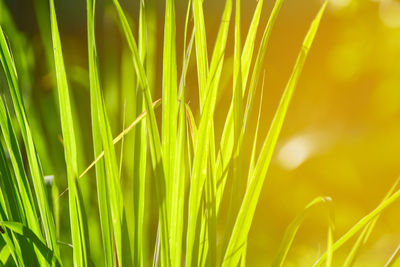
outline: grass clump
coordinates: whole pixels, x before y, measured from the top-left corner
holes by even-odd
[[[62,50],[54,0],[50,0],[49,5],[43,1],[36,2],[42,32],[49,31],[49,35],[43,34],[44,42],[53,44],[47,48],[48,66],[54,69],[65,166],[68,188],[69,232],[70,245],[60,240],[59,227],[59,198],[50,196],[36,143],[25,108],[14,58],[21,56],[11,51],[13,40],[19,33],[5,31],[12,19],[0,21],[0,58],[7,82],[10,99],[5,98],[0,105],[1,140],[0,145],[0,208],[1,246],[0,263],[21,266],[60,266],[70,264],[77,266],[99,265],[112,266],[244,266],[246,262],[247,239],[271,159],[295,89],[327,4],[323,4],[307,32],[298,57],[267,134],[258,153],[258,135],[262,101],[259,105],[256,132],[251,134],[248,124],[258,90],[269,39],[284,1],[276,0],[258,47],[256,43],[264,0],[258,0],[246,37],[242,41],[241,1],[226,0],[216,38],[209,58],[207,37],[202,0],[188,0],[183,34],[177,31],[174,0],[166,0],[165,9],[162,68],[162,100],[154,99],[155,55],[148,40],[154,40],[151,35],[150,25],[154,25],[154,7],[141,1],[136,38],[129,22],[130,18],[117,0],[111,2],[132,63],[123,70],[134,73],[133,82],[128,86],[133,96],[129,116],[137,118],[113,140],[111,123],[114,118],[110,116],[106,104],[96,37],[96,0],[86,0],[88,63],[87,75],[90,98],[91,140],[93,147],[93,163],[87,168],[79,169],[83,156],[79,152],[78,137],[84,134],[78,130],[70,88]],[[400,193],[393,189],[379,206],[355,225],[351,230],[334,243],[332,235],[333,225],[331,216],[328,231],[327,251],[314,265],[318,266],[325,261],[330,266],[333,252],[364,228],[347,261],[349,267],[354,260],[361,243],[365,242],[379,215],[398,198]],[[214,120],[217,99],[222,90],[220,85],[227,56],[228,37],[230,28],[234,30],[233,47],[232,99],[225,121],[217,124]],[[315,198],[289,227],[273,266],[282,266],[297,232],[304,218],[316,204],[329,202],[327,198]],[[199,110],[195,115],[186,99],[188,94],[187,75],[190,64],[196,66]],[[91,192],[81,183],[94,167],[96,203],[95,207],[85,205],[85,196]],[[148,233],[149,207],[157,210],[157,234],[154,241]],[[94,242],[88,215],[97,212],[101,242]],[[223,240],[218,236],[217,226],[221,223],[221,207],[225,204],[229,207]],[[182,65],[178,64],[177,34],[183,35]],[[126,156],[124,139],[132,134],[132,153]],[[125,179],[131,183],[132,204],[127,202]],[[243,141],[253,135],[251,150],[244,147]],[[132,172],[127,178],[122,170],[125,165],[131,166]],[[157,121],[155,110],[161,102],[161,121]],[[65,249],[72,251],[73,261],[68,261]],[[223,124],[221,137],[217,136],[216,128]],[[155,248],[153,258],[150,251],[147,246]],[[49,21],[43,21],[47,9]],[[119,153],[117,144],[122,139]],[[250,162],[244,159],[250,153]],[[59,189],[53,184],[53,193]],[[92,257],[96,251],[100,258]],[[156,204],[148,205],[155,198]],[[156,197],[151,194],[153,186]]]

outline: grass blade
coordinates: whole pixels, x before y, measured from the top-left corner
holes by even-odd
[[[147,131],[146,121],[143,121],[135,131],[134,156],[133,168],[134,180],[134,205],[135,227],[134,248],[134,266],[143,266],[143,243],[144,245],[143,234],[144,230],[143,226],[144,222],[145,196],[145,192],[147,147],[146,131]],[[139,54],[141,62],[144,66],[146,64],[147,52],[146,48],[147,46],[147,32],[146,9],[143,2],[140,6],[139,21]],[[140,89],[139,84],[136,85],[136,113],[138,114],[141,112],[145,113],[144,108],[145,105],[143,93]]]
[[[99,211],[103,245],[104,259],[106,266],[113,266],[114,258],[113,233],[113,225],[111,220],[110,199],[107,183],[107,179],[104,160],[100,160],[102,155],[104,155],[101,129],[99,119],[99,109],[97,99],[98,90],[96,90],[97,79],[96,70],[96,59],[95,34],[95,2],[88,0],[87,3],[87,17],[88,39],[89,72],[91,95],[90,93],[91,110],[92,132],[93,144],[96,168],[96,180],[98,199]],[[79,176],[81,177],[85,174],[92,165],[92,164]]]
[[[273,266],[278,266],[280,267],[284,265],[288,252],[293,242],[299,228],[304,220],[313,209],[317,206],[321,204],[327,204],[327,207],[330,208],[329,204],[332,200],[328,197],[317,197],[307,205],[304,209],[291,223],[288,227],[283,238],[279,251],[274,261]]]
[[[400,244],[396,249],[394,253],[391,256],[385,265],[385,267],[387,267],[398,266],[398,265],[400,261],[399,258],[400,260]]]
[[[347,257],[343,266],[345,267],[349,267],[353,265],[358,254],[362,246],[366,243],[380,216],[378,214],[371,222],[366,225],[357,239],[350,252]],[[392,195],[400,181],[400,178],[398,178],[384,198],[383,201],[390,197]]]
[[[11,52],[8,47],[2,27],[0,25],[0,58],[9,86],[15,112],[21,132],[22,137],[25,145],[29,168],[32,178],[32,182],[37,200],[37,204],[39,209],[39,213],[44,232],[44,239],[49,248],[53,250],[58,257],[59,253],[59,248],[56,239],[55,228],[52,216],[51,215],[46,190],[44,183],[44,179],[39,160],[37,156],[35,147],[30,127],[28,122],[26,113],[19,87],[15,64],[12,58]]]
[[[217,157],[216,167],[217,173],[217,182],[218,186],[217,197],[217,214],[219,210],[225,188],[228,166],[231,160],[233,152],[234,142],[233,134],[234,130],[233,119],[233,107],[230,106],[221,139],[221,147]],[[252,73],[252,77],[249,89],[249,95],[252,95],[251,91],[255,90],[263,63],[270,35],[284,0],[277,0],[274,6],[270,16],[262,38],[261,43],[254,66]],[[253,29],[256,29],[257,20],[253,19],[252,23],[255,22],[250,27],[249,33],[245,44],[242,56],[242,62],[246,62],[251,61],[249,55],[253,47],[250,43],[254,43],[255,34]],[[246,70],[246,65],[243,66],[244,72],[243,77],[247,77]],[[242,94],[244,95],[246,87],[242,87]],[[257,7],[254,17],[256,19],[257,15],[258,7]],[[247,78],[242,81],[247,83]],[[262,1],[258,3],[262,5]]]
[[[57,266],[61,266],[61,265],[60,261],[52,250],[47,247],[35,233],[24,225],[20,223],[16,222],[6,222],[2,221],[4,222],[0,222],[0,227],[6,228],[24,237],[25,238],[29,238],[29,239],[46,259],[49,265],[55,266],[57,263]],[[27,253],[26,251],[23,253]]]
[[[159,205],[159,211],[161,226],[160,224],[161,261],[164,266],[170,266],[169,236],[167,206],[165,197],[166,189],[166,183],[162,160],[162,155],[160,138],[153,107],[152,106],[151,92],[149,86],[146,76],[144,67],[141,63],[136,43],[125,15],[118,1],[119,0],[113,0],[122,28],[132,54],[134,64],[140,87],[143,90],[146,110],[148,114],[147,119],[147,129],[149,140],[150,149],[153,168],[156,176],[156,188]]]
[[[193,13],[195,33],[195,42],[197,65],[198,79],[199,93],[200,105],[200,109],[202,109],[206,96],[207,81],[208,73],[208,62],[207,49],[206,32],[204,19],[203,8],[203,0],[193,0]]]
[[[201,223],[203,234],[205,225],[204,221],[198,222],[201,200],[204,184],[207,174],[207,157],[210,152],[209,148],[214,146],[209,142],[214,142],[211,135],[213,128],[212,122],[215,106],[219,81],[222,69],[227,36],[228,32],[232,6],[231,0],[227,0],[223,14],[211,62],[208,76],[198,76],[200,98],[202,94],[201,86],[204,86],[204,81],[207,81],[205,90],[206,94],[204,103],[200,102],[201,108],[201,115],[194,152],[195,152],[192,169],[191,178],[191,183],[189,195],[189,202],[188,221],[186,251],[186,265],[189,266],[198,262],[198,252],[204,249],[201,247],[196,247],[195,242],[196,237],[200,232],[196,224]],[[193,5],[195,21],[195,40],[198,71],[198,75],[205,75],[208,71],[206,67],[206,57],[205,52],[201,53],[206,46],[200,41],[202,34],[196,32],[201,31],[203,18],[202,7],[200,1],[194,1]],[[196,16],[198,21],[196,23]]]
[[[388,198],[381,203],[371,212],[365,216],[335,242],[332,247],[332,252],[334,252],[342,246],[348,241],[362,229],[377,216],[381,214],[381,213],[391,205],[400,198],[400,190],[398,190]],[[313,266],[321,266],[323,262],[327,259],[327,253],[325,252],[314,264]]]
[[[233,126],[234,154],[232,161],[232,171],[231,194],[229,204],[228,217],[225,229],[225,235],[223,249],[224,251],[228,243],[230,235],[233,228],[236,216],[239,209],[242,197],[245,189],[244,185],[243,174],[241,149],[240,140],[242,135],[243,113],[242,84],[241,41],[240,34],[240,9],[241,1],[237,0],[236,3],[235,36],[234,58],[233,91],[232,96],[233,94],[231,105],[233,109]]]
[[[223,266],[235,266],[239,263],[240,255],[238,252],[244,244],[247,237],[261,190],[268,168],[272,156],[289,104],[309,50],[318,28],[324,10],[326,6],[326,1],[311,26],[307,34],[303,43],[302,49],[296,63],[292,74],[290,78],[276,113],[254,169],[239,212],[224,258]]]
[[[97,52],[95,43],[94,24],[94,14],[93,12],[89,22],[93,30],[89,38],[89,67],[90,89],[93,101],[91,105],[95,105],[92,110],[96,109],[98,111],[97,116],[101,138],[104,150],[104,160],[107,179],[106,189],[109,193],[109,204],[111,212],[111,218],[118,264],[121,266],[131,266],[132,264],[131,250],[124,207],[116,153],[112,140],[111,131],[102,93],[100,86],[100,82],[98,65]],[[95,2],[90,5],[90,1],[88,6],[93,7],[94,12]]]
[[[75,134],[68,87],[62,51],[54,5],[54,1],[50,0],[51,23],[51,27],[56,74],[59,99],[59,103],[65,155],[65,160],[67,167],[67,171],[69,190],[69,200],[70,222],[71,227],[72,241],[74,248],[73,253],[75,266],[87,266],[88,262],[87,237],[86,238],[87,233],[85,228],[87,225],[83,210],[82,203],[77,182],[78,169]]]

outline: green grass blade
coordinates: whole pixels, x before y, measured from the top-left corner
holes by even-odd
[[[175,171],[177,141],[177,113],[178,109],[177,94],[177,73],[176,50],[175,15],[175,5],[174,0],[167,0],[166,3],[164,33],[163,58],[162,102],[163,104],[162,121],[162,153],[165,179],[166,183],[166,192],[167,212],[170,216],[169,224],[170,234],[170,242],[171,264],[176,265],[177,258],[175,258],[177,247],[180,243],[176,239],[177,227],[176,219],[171,211],[177,209],[177,202],[172,200],[172,193],[174,185],[180,182],[175,178],[180,178]]]
[[[104,151],[104,160],[107,179],[107,189],[109,193],[109,202],[111,213],[111,219],[118,264],[121,266],[131,266],[132,264],[131,248],[124,207],[116,153],[113,143],[110,126],[100,85],[98,62],[95,42],[94,25],[94,13],[92,13],[90,24],[93,30],[89,38],[89,68],[90,88],[96,107],[91,110],[96,108],[98,112],[98,120],[100,133]],[[93,5],[87,5],[93,7],[94,12],[95,2],[93,2]]]
[[[332,208],[328,205],[332,200],[328,197],[317,197],[307,205],[304,209],[291,223],[288,227],[285,233],[282,241],[280,247],[279,251],[272,265],[275,266],[280,266],[278,267],[284,266],[285,261],[289,250],[299,229],[302,224],[304,220],[315,207],[322,204],[326,204],[328,208]]]
[[[386,261],[385,267],[391,267],[398,266],[400,262],[400,244],[396,249],[394,253],[391,256],[387,262]]]
[[[22,266],[24,264],[22,254],[18,245],[18,242],[14,247],[15,234],[7,229],[2,227],[0,227],[2,234],[0,237],[0,242],[4,242],[4,246],[6,246],[9,250],[15,265],[20,265]],[[6,212],[5,209],[6,209],[3,196],[2,191],[0,191],[0,220],[3,221],[7,220]],[[1,147],[1,143],[0,145],[0,149]]]
[[[244,93],[247,83],[248,77],[250,70],[254,48],[256,35],[257,35],[259,22],[260,21],[261,13],[263,6],[263,0],[259,0],[257,4],[256,9],[254,12],[250,26],[248,32],[243,48],[241,59],[242,84],[242,90]]]
[[[238,252],[244,244],[248,234],[261,190],[276,143],[291,99],[309,50],[318,28],[326,3],[325,3],[314,20],[306,36],[300,53],[291,76],[282,97],[269,131],[250,179],[249,185],[246,191],[231,237],[229,244],[225,253],[223,266],[235,266],[239,263],[240,255]]]
[[[353,265],[357,257],[362,246],[366,243],[380,216],[378,215],[370,222],[366,225],[357,239],[347,257],[343,266],[345,267],[349,267]],[[398,178],[386,195],[382,201],[384,201],[392,195],[400,181],[400,178]]]
[[[234,151],[235,151],[232,162],[232,174],[231,193],[228,212],[228,217],[225,229],[225,235],[223,249],[224,250],[228,244],[230,235],[233,228],[237,213],[240,207],[241,201],[245,188],[244,184],[241,148],[240,141],[242,135],[243,115],[242,83],[241,43],[240,32],[240,10],[241,0],[236,0],[235,31],[234,63],[233,82],[233,94],[231,105],[233,108],[233,121],[234,129],[233,133],[234,145]]]
[[[334,231],[333,223],[329,223],[328,230],[327,247],[327,258],[326,265],[327,267],[331,267],[332,266],[333,254],[333,229]]]
[[[61,45],[54,4],[53,0],[50,1],[51,22],[51,26],[56,75],[59,99],[59,104],[65,156],[65,160],[67,167],[67,171],[69,190],[69,200],[70,222],[71,227],[72,241],[74,248],[73,253],[75,266],[87,266],[88,262],[88,255],[86,235],[86,219],[84,216],[82,201],[79,194],[79,190],[77,182],[78,168],[76,142],[71,107],[68,85]]]
[[[18,234],[23,236],[24,238],[28,238],[35,246],[39,250],[43,257],[45,257],[49,265],[56,266],[54,265],[61,266],[60,260],[59,260],[54,252],[44,244],[38,236],[31,230],[24,225],[18,222],[6,222],[2,221],[1,223],[0,221],[0,227],[6,228]],[[28,253],[26,250],[24,253]]]
[[[207,81],[205,90],[206,94],[203,105],[201,101],[201,117],[194,151],[194,155],[189,196],[189,202],[188,221],[186,251],[186,265],[189,266],[198,262],[198,251],[203,249],[195,245],[196,235],[200,233],[199,228],[196,224],[201,223],[203,232],[204,222],[198,221],[204,184],[207,174],[207,157],[210,152],[209,148],[214,146],[209,142],[213,142],[211,134],[213,127],[211,122],[213,117],[218,89],[219,81],[222,69],[227,36],[228,32],[232,6],[231,0],[227,0],[223,14],[210,66],[210,70],[208,76],[204,77],[208,71],[206,65],[206,55],[203,50],[205,49],[205,44],[202,44],[202,33],[198,33],[202,28],[203,18],[201,1],[194,1],[193,6],[195,21],[195,43],[197,59],[199,87],[200,97],[203,93],[201,87],[204,86],[204,81]]]
[[[0,254],[0,266],[4,266],[4,265],[8,260],[11,255],[11,251],[10,251],[9,247],[4,244],[2,244],[3,246],[1,247]]]
[[[388,198],[381,203],[371,212],[360,220],[349,230],[343,235],[333,244],[332,248],[332,252],[334,252],[341,247],[346,243],[370,222],[377,216],[381,214],[384,211],[391,205],[400,198],[400,190],[398,190]],[[327,253],[325,252],[314,264],[313,266],[321,266],[323,262],[327,259]]]
[[[9,169],[9,165],[6,159],[5,152],[4,154],[2,143],[0,142],[0,204],[0,221],[10,221],[23,218],[24,220],[23,207],[16,186],[13,182],[15,179]],[[37,257],[33,251],[33,246],[29,247],[27,240],[23,240],[11,232],[6,229],[2,228],[3,232],[4,241],[11,251],[13,255],[13,259],[17,265],[19,263],[23,265],[38,264],[38,262],[34,260],[40,256]],[[22,249],[28,252],[23,254]],[[28,260],[25,259],[28,255]],[[32,260],[28,261],[30,257]]]
[[[110,200],[107,183],[107,179],[104,160],[101,159],[97,160],[100,155],[104,155],[99,118],[99,109],[97,99],[97,91],[95,88],[97,83],[95,61],[96,54],[95,41],[95,2],[89,0],[87,3],[87,16],[88,38],[88,46],[90,85],[91,94],[90,95],[91,109],[92,133],[94,153],[96,160],[96,180],[98,199],[99,211],[103,246],[105,266],[113,266],[114,259],[113,230],[111,218]],[[84,171],[80,177],[82,177],[86,171]]]
[[[167,185],[167,199],[170,196],[168,191],[173,182],[174,168],[170,168],[170,166],[174,166],[175,161],[174,157],[175,157],[177,126],[177,77],[176,49],[175,30],[175,5],[174,0],[167,0],[166,3],[165,19],[164,34],[163,57],[163,70],[162,93],[163,112],[162,113],[162,146],[164,169]]]
[[[180,80],[179,91],[179,110],[178,123],[179,123],[177,140],[176,145],[176,156],[173,163],[174,169],[174,180],[171,179],[172,184],[171,199],[171,213],[170,217],[171,233],[171,262],[173,266],[181,266],[183,233],[184,223],[184,209],[185,189],[186,183],[185,179],[186,175],[185,156],[185,146],[187,142],[186,137],[186,119],[185,104],[186,82],[186,76],[194,40],[194,32],[192,32],[192,36],[189,42],[188,48],[186,42],[188,27],[190,10],[191,6],[191,1],[188,1],[185,24],[184,37],[184,51],[182,72]]]
[[[15,66],[12,57],[11,52],[8,47],[2,27],[0,25],[0,58],[9,86],[15,112],[21,132],[22,137],[25,145],[29,168],[32,178],[32,182],[36,196],[39,213],[44,232],[44,239],[51,250],[54,250],[55,254],[59,256],[59,248],[56,239],[54,223],[50,211],[46,190],[44,183],[44,179],[39,160],[36,151],[31,131],[29,125],[18,83],[18,79]]]
[[[146,121],[143,121],[135,132],[134,157],[133,167],[134,177],[134,205],[135,227],[134,248],[134,266],[143,266],[143,258],[144,230],[143,223],[144,225],[145,193],[146,169],[147,147],[146,130],[147,128]],[[139,20],[139,53],[142,64],[145,64],[147,53],[146,46],[147,48],[147,31],[146,8],[141,3],[140,7]],[[144,109],[145,103],[143,93],[137,84],[136,97],[136,113],[145,112]]]
[[[265,77],[265,73],[264,73],[260,98],[259,104],[258,111],[257,121],[256,128],[253,141],[253,145],[252,147],[250,161],[249,165],[248,178],[250,177],[252,176],[250,176],[254,169],[254,167],[256,160],[256,155],[258,136],[259,128],[261,115],[261,111],[263,102],[264,88]],[[249,179],[247,181],[247,186],[249,182]]]
[[[153,107],[152,106],[151,92],[149,86],[146,76],[144,67],[141,63],[136,43],[125,15],[118,1],[119,0],[113,0],[122,28],[132,54],[134,65],[141,89],[143,90],[145,102],[145,107],[148,114],[147,119],[147,127],[152,163],[156,178],[156,186],[157,196],[159,203],[159,210],[161,226],[160,225],[161,261],[164,266],[170,266],[169,236],[167,206],[165,198],[166,188],[166,184],[162,160],[162,155],[160,138]]]
[[[189,129],[191,137],[193,149],[195,148],[196,144],[198,128],[197,129],[196,123],[194,118],[193,113],[189,106],[190,105],[185,105],[185,108],[188,122],[189,126]]]
[[[143,111],[130,125],[121,132],[118,136],[113,139],[113,144],[115,145],[120,141],[140,123],[144,121],[143,120],[147,114],[147,112]],[[97,164],[104,156],[104,151],[99,150],[101,151],[95,159],[79,176],[79,178],[81,178],[87,174],[91,168]],[[160,101],[162,100],[159,99],[154,102],[153,103],[153,108],[156,108],[160,106],[161,102]],[[101,137],[100,139],[100,145],[101,143]]]
[[[22,158],[16,136],[13,129],[10,116],[3,100],[0,106],[0,124],[5,142],[8,149],[8,153],[13,167],[13,174],[11,174],[11,170],[9,170],[2,149],[0,149],[2,161],[0,171],[2,174],[3,178],[1,178],[1,189],[4,190],[5,202],[7,204],[10,220],[20,222],[30,227],[41,240],[43,239],[39,223],[37,217],[28,181],[24,168]],[[24,264],[34,264],[35,257],[29,257],[27,253],[22,254],[26,260]],[[25,240],[21,240],[21,245],[26,250],[29,246]],[[45,259],[39,254],[37,254],[41,264],[45,264]],[[15,249],[19,249],[18,245]]]
[[[197,64],[198,82],[199,89],[200,109],[202,109],[206,96],[207,91],[206,90],[207,86],[208,68],[207,43],[206,36],[206,32],[204,19],[203,8],[203,0],[193,0],[193,13],[195,33],[195,44]]]
[[[25,223],[31,227],[37,235],[41,235],[40,227],[36,219],[37,217],[34,207],[32,195],[25,172],[22,157],[16,136],[11,122],[11,118],[4,102],[5,101],[1,101],[0,110],[0,124],[5,142],[13,168],[16,181],[9,184],[17,185],[16,189],[18,193],[13,195],[18,197],[18,202],[15,198],[13,201],[14,203],[12,206],[21,208],[18,221]],[[3,180],[9,180],[12,176],[10,175]],[[4,188],[13,188],[8,186]]]
[[[228,166],[231,160],[233,153],[234,141],[233,134],[234,130],[233,119],[233,107],[230,106],[221,139],[221,148],[218,154],[216,163],[218,188],[217,195],[217,214],[219,210],[225,188]],[[267,47],[272,30],[284,0],[276,0],[263,35],[257,55],[252,73],[251,82],[249,88],[249,95],[252,96],[252,91],[256,88],[263,63]],[[246,70],[246,62],[250,65],[249,55],[253,48],[254,47],[250,44],[254,42],[256,25],[258,23],[256,18],[259,6],[257,7],[252,24],[249,31],[242,55],[242,60],[245,64],[243,68],[245,72],[243,77],[247,77]],[[242,87],[242,94],[244,95],[246,87]],[[247,78],[243,80],[243,84],[247,84]]]

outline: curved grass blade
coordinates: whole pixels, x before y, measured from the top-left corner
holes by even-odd
[[[291,99],[309,50],[316,33],[327,2],[325,2],[312,24],[306,36],[300,53],[291,76],[282,97],[269,131],[250,179],[249,185],[247,189],[240,209],[236,221],[227,249],[224,256],[224,260],[222,266],[236,266],[239,262],[240,256],[239,252],[246,240],[249,231],[263,183],[266,175],[279,134]]]
[[[332,200],[328,197],[317,197],[307,205],[304,209],[290,224],[287,229],[285,233],[278,253],[272,265],[273,266],[278,266],[280,267],[284,265],[288,252],[298,231],[304,220],[315,207],[322,204],[326,204],[328,209],[333,208],[329,204]],[[331,233],[327,235],[331,238]]]
[[[0,212],[0,221],[5,221],[19,219],[22,214],[23,210],[17,190],[18,190],[13,182],[14,177],[13,176],[9,169],[8,163],[3,148],[2,142],[0,142]],[[29,253],[22,254],[22,247],[26,250],[32,251],[32,248],[26,248],[27,243],[20,239],[13,233],[5,229],[0,226],[0,232],[3,234],[0,238],[5,242],[5,246],[9,248],[14,260],[15,264],[25,265],[34,263],[25,260],[27,255],[31,258],[35,259],[38,257],[33,256]],[[37,260],[35,264],[38,264]]]
[[[15,181],[12,181],[9,186],[5,187],[7,192],[11,191],[12,185],[16,185],[15,190],[15,194],[11,194],[19,199],[13,199],[13,197],[7,198],[14,203],[11,207],[15,208],[19,208],[18,217],[15,213],[12,219],[25,223],[32,228],[37,235],[41,236],[40,226],[37,221],[36,211],[34,207],[32,195],[24,168],[22,157],[15,132],[12,126],[10,114],[6,108],[5,102],[1,99],[0,110],[0,124],[5,142],[13,168],[15,177]],[[11,174],[4,178],[4,181],[14,178]]]
[[[55,253],[43,243],[41,239],[30,229],[24,225],[18,222],[9,222],[1,221],[0,223],[0,227],[9,229],[9,230],[22,236],[29,239],[34,245],[42,255],[46,259],[48,264],[54,266],[61,266],[61,263],[59,259]],[[26,250],[24,253],[28,253]]]
[[[378,215],[370,222],[366,225],[357,239],[350,252],[347,257],[343,266],[345,267],[349,267],[353,265],[359,252],[361,248],[367,241],[376,224],[379,219],[380,216]],[[400,178],[398,178],[384,198],[383,201],[390,197],[392,195],[400,181]]]
[[[36,195],[37,203],[44,233],[44,239],[49,248],[53,250],[58,257],[59,254],[59,250],[56,238],[54,222],[51,214],[42,171],[38,156],[37,155],[33,139],[19,87],[17,74],[15,65],[2,28],[0,25],[0,58],[9,86],[15,112],[25,146],[29,168],[31,174],[33,187]]]
[[[370,223],[386,209],[396,201],[400,198],[400,190],[398,190],[390,196],[386,198],[371,212],[360,220],[349,230],[343,235],[333,244],[332,248],[332,252],[334,252],[341,247],[346,243],[362,229],[366,227]],[[314,263],[313,267],[317,266],[321,266],[323,262],[327,259],[327,252],[321,255],[319,259]]]
[[[5,142],[8,149],[8,153],[13,169],[9,169],[8,163],[5,155],[3,151],[2,145],[0,145],[0,186],[3,193],[6,210],[8,214],[8,220],[20,222],[32,228],[35,234],[42,240],[43,240],[42,234],[34,206],[30,189],[23,165],[22,158],[19,148],[16,136],[13,129],[10,116],[3,100],[0,106],[0,124]],[[13,237],[18,244],[15,245],[15,249],[19,251],[16,253],[22,255],[24,264],[29,265],[41,264],[45,264],[45,259],[38,253],[35,255],[29,255],[29,253],[21,253],[21,250],[31,250],[32,246],[28,241],[18,237]],[[38,252],[37,248],[34,249]]]
[[[400,198],[400,190],[398,190],[390,197],[384,201],[370,213],[364,217],[347,232],[334,243],[332,247],[332,251],[334,252],[353,237],[360,230],[364,227],[372,220],[378,215],[382,213],[383,211]],[[324,253],[314,264],[313,266],[321,266],[321,264],[325,261],[327,257],[327,253]]]

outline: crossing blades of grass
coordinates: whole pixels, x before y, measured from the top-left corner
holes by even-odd
[[[162,160],[162,155],[160,137],[152,103],[151,93],[145,72],[144,66],[141,63],[139,54],[135,39],[128,23],[124,12],[118,1],[119,0],[113,0],[122,27],[123,33],[127,41],[132,54],[134,64],[140,87],[143,91],[145,102],[145,107],[148,115],[147,118],[147,130],[152,162],[156,180],[156,185],[160,222],[161,262],[163,266],[170,266],[169,236],[167,207],[166,194],[166,183]]]
[[[5,142],[8,149],[8,153],[13,167],[13,173],[8,169],[8,165],[4,156],[2,155],[3,160],[0,172],[2,173],[1,184],[1,189],[4,190],[3,194],[9,216],[8,219],[12,221],[20,222],[31,228],[34,233],[42,240],[43,239],[36,213],[32,196],[23,164],[22,158],[16,136],[11,123],[11,118],[4,101],[0,105],[0,124]],[[34,264],[36,258],[43,264],[45,263],[45,259],[38,252],[36,257],[32,257],[28,251],[27,240],[22,240],[19,238],[22,247],[24,247],[25,253],[22,254],[25,260],[25,264]],[[20,249],[20,246],[16,245],[16,249]],[[0,152],[3,153],[2,148]]]
[[[31,227],[37,235],[41,235],[40,227],[36,219],[37,216],[34,207],[33,200],[28,181],[24,168],[22,157],[16,136],[11,122],[11,118],[7,109],[4,101],[1,101],[0,110],[0,124],[5,142],[13,168],[15,180],[10,183],[6,188],[13,188],[17,191],[8,198],[7,199],[13,202],[12,208],[21,210],[15,214],[14,220],[16,220],[25,223]],[[14,178],[13,174],[3,178],[5,182],[13,178]],[[9,189],[6,193],[11,193]]]
[[[396,192],[390,195],[390,197],[386,197],[374,210],[360,220],[349,230],[336,241],[332,244],[332,253],[341,247],[346,243],[362,229],[372,222],[378,216],[384,211],[391,205],[400,198],[400,190],[397,190]],[[327,259],[327,252],[323,253],[319,259],[314,263],[313,267],[321,266],[323,262]]]
[[[294,220],[288,227],[283,238],[279,251],[272,265],[275,266],[280,266],[278,267],[284,266],[285,261],[289,250],[291,246],[299,228],[304,220],[313,209],[317,206],[321,204],[326,204],[328,209],[333,209],[329,204],[332,200],[328,197],[317,197],[307,205],[304,209]],[[333,211],[329,210],[330,214]]]
[[[21,206],[20,200],[18,197],[18,192],[11,180],[12,176],[8,167],[5,154],[3,150],[3,146],[0,141],[0,188],[1,186],[0,195],[0,221],[6,221],[18,219],[22,211]],[[1,228],[1,232],[2,234],[0,238],[6,243],[4,245],[8,247],[16,264],[26,264],[21,250],[21,246],[17,238],[14,233],[5,229]],[[31,257],[31,251],[27,251],[26,255],[27,254]]]
[[[300,53],[291,76],[282,97],[269,131],[262,148],[253,172],[240,209],[236,221],[227,249],[224,256],[224,260],[222,266],[235,266],[239,263],[240,255],[238,252],[244,244],[248,234],[261,190],[272,156],[287,110],[300,74],[303,67],[309,50],[318,28],[321,18],[326,6],[325,2],[312,24],[306,36]]]
[[[43,243],[40,238],[35,235],[31,230],[24,225],[20,223],[16,222],[6,222],[2,221],[1,223],[0,221],[0,227],[9,229],[10,230],[22,236],[25,238],[29,239],[40,252],[42,256],[46,258],[48,265],[55,266],[61,266],[61,263],[59,259],[54,253],[54,252],[47,247],[46,244]]]
[[[131,248],[124,207],[120,180],[118,166],[115,149],[112,140],[111,131],[102,93],[100,86],[99,72],[94,30],[95,20],[94,11],[90,17],[89,26],[92,27],[91,34],[88,38],[89,40],[89,68],[90,90],[93,101],[90,105],[95,105],[92,110],[96,109],[98,111],[97,116],[99,127],[99,135],[101,138],[104,150],[104,159],[107,181],[105,190],[109,192],[109,204],[111,212],[111,219],[118,264],[121,266],[131,266],[132,264]],[[88,2],[88,6],[92,7],[93,12],[95,8],[95,2],[92,3]]]
[[[59,256],[59,249],[56,239],[54,222],[51,214],[45,187],[43,174],[42,172],[40,163],[36,151],[22,98],[19,87],[16,69],[11,52],[8,47],[2,27],[0,25],[0,58],[9,86],[13,104],[18,123],[25,146],[28,163],[36,198],[43,231],[44,231],[44,240],[50,249],[54,250],[55,255]]]
[[[210,66],[210,71],[208,72],[205,40],[202,36],[206,32],[200,33],[197,32],[204,30],[204,21],[201,1],[194,0],[193,5],[195,32],[195,42],[197,61],[200,99],[205,91],[204,101],[200,100],[201,109],[201,115],[194,152],[194,156],[191,177],[191,182],[189,196],[188,225],[186,239],[187,237],[186,250],[186,266],[197,265],[199,251],[203,250],[202,246],[195,246],[195,240],[202,230],[204,234],[205,221],[198,221],[201,204],[201,200],[204,184],[207,174],[207,158],[210,154],[209,148],[215,146],[209,143],[214,142],[213,138],[213,125],[212,121],[214,112],[219,81],[222,69],[227,36],[228,32],[232,6],[232,0],[227,0],[218,33]],[[201,245],[206,243],[200,241]],[[199,230],[201,225],[201,231]],[[200,87],[207,86],[204,88]]]
[[[231,106],[226,119],[221,139],[221,147],[217,157],[216,165],[218,190],[217,191],[217,212],[219,215],[219,210],[225,188],[226,180],[228,174],[227,170],[232,158],[234,143],[234,139],[233,134],[234,130],[233,119],[233,107]],[[269,38],[283,2],[283,0],[277,0],[273,8],[263,35],[256,59],[254,65],[249,91],[249,95],[251,95],[253,90],[255,90],[261,70],[269,39]],[[241,59],[243,72],[242,79],[242,94],[244,95],[246,89],[247,79],[253,51],[256,34],[259,22],[259,17],[258,13],[261,12],[263,1],[259,1],[255,12],[243,50]]]
[[[355,261],[357,256],[359,253],[362,246],[367,242],[369,237],[375,226],[380,216],[378,215],[370,222],[366,225],[357,239],[347,257],[343,266],[345,267],[349,267],[353,265]],[[383,201],[390,197],[393,193],[397,187],[399,182],[400,182],[400,178],[398,178],[384,198]]]
[[[146,111],[143,111],[130,125],[121,132],[118,136],[113,139],[113,144],[115,145],[120,141],[122,140],[125,135],[126,135],[135,128],[138,124],[142,122],[145,117],[147,113]],[[96,158],[79,176],[79,178],[81,178],[86,175],[89,170],[94,166],[102,159],[104,155],[104,151],[102,151]],[[157,108],[161,104],[161,100],[160,99],[153,102],[153,108]]]

